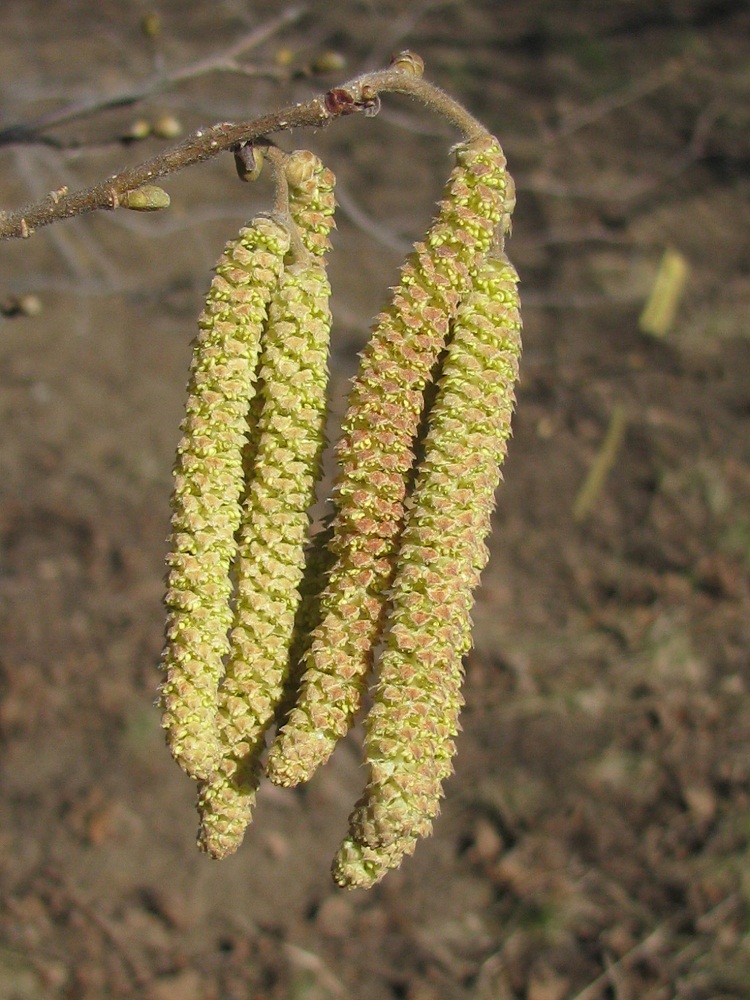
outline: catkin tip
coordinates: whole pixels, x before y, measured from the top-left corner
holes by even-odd
[[[200,820],[197,841],[199,849],[213,859],[220,860],[236,852],[242,842],[246,830],[251,821],[260,774],[256,759],[238,766],[235,761],[226,758],[222,763],[220,770],[211,780],[201,783],[198,791],[197,804]]]
[[[358,842],[351,836],[344,840],[332,864],[331,873],[335,882],[339,887],[349,889],[361,888],[368,889],[381,881],[388,871],[398,867],[404,858],[412,853],[416,846],[416,838],[408,838],[398,845],[390,848],[373,849]]]

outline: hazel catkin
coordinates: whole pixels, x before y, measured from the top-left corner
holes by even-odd
[[[250,819],[260,775],[260,762],[266,732],[276,719],[288,674],[290,649],[297,624],[309,521],[308,509],[313,502],[323,448],[327,400],[327,361],[331,318],[329,309],[330,287],[321,258],[330,245],[328,235],[334,224],[334,176],[314,154],[302,149],[286,158],[283,165],[289,188],[289,213],[303,249],[301,261],[287,263],[271,302],[267,327],[264,331],[259,374],[261,389],[255,404],[257,426],[246,456],[246,488],[236,565],[235,623],[231,633],[231,651],[219,692],[219,718],[222,759],[216,773],[199,788],[199,847],[214,857],[224,857],[238,848]]]
[[[385,596],[393,575],[393,557],[403,523],[404,499],[413,459],[413,448],[424,403],[424,391],[445,342],[451,320],[491,246],[498,223],[507,212],[512,190],[503,153],[495,137],[485,135],[456,147],[457,164],[448,181],[438,215],[422,243],[418,243],[403,268],[391,302],[379,318],[361,360],[360,369],[351,392],[337,453],[340,470],[334,490],[335,515],[330,546],[335,560],[320,601],[321,620],[312,637],[297,701],[269,754],[268,774],[275,783],[291,786],[305,780],[329,757],[337,740],[346,733],[359,706],[372,653],[380,631]]]
[[[330,316],[327,305],[331,290],[321,263],[286,266],[279,289],[271,304],[260,373],[264,398],[258,426],[259,437],[252,479],[247,490],[239,541],[235,622],[231,635],[231,650],[219,695],[222,761],[215,775],[200,790],[199,809],[201,814],[200,847],[217,858],[237,849],[249,821],[259,775],[259,759],[266,731],[273,722],[284,687],[304,565],[304,548],[323,446],[326,409],[326,371]]]
[[[289,212],[297,228],[303,246],[314,256],[320,257],[330,249],[330,233],[335,227],[334,213],[335,209],[335,199],[334,195],[335,177],[332,171],[324,166],[320,158],[310,151],[301,149],[293,152],[286,158],[284,169],[289,191]]]
[[[258,218],[225,247],[209,290],[194,347],[185,418],[175,466],[167,589],[167,638],[161,661],[165,676],[159,693],[169,750],[183,769],[194,778],[206,779],[216,770],[221,756],[217,719],[217,690],[223,671],[223,658],[229,650],[228,630],[232,623],[230,569],[236,550],[235,534],[240,522],[240,497],[243,487],[242,452],[246,436],[248,407],[253,396],[262,330],[266,320],[268,303],[278,282],[290,238],[286,227],[269,218]]]
[[[334,863],[333,876],[341,886],[369,886],[414,850],[417,838],[427,834],[439,806],[443,781],[451,772],[461,698],[462,656],[470,649],[472,594],[488,556],[485,544],[510,429],[518,367],[521,324],[515,270],[504,256],[489,258],[474,280],[473,290],[459,309],[428,422],[424,449],[399,550],[373,704],[366,721],[365,755],[370,771],[369,782],[350,819],[350,833]]]

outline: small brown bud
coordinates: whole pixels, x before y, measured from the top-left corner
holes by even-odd
[[[422,78],[424,71],[424,60],[417,54],[408,50],[405,50],[392,56],[390,64],[392,69],[402,72],[416,78]]]
[[[252,182],[258,179],[262,170],[264,159],[264,155],[262,149],[249,143],[244,143],[237,147],[234,151],[235,162],[237,173],[241,180],[247,182]]]
[[[338,116],[356,113],[359,109],[352,94],[347,90],[340,88],[334,88],[326,93],[325,98],[325,105],[328,112],[332,115]]]

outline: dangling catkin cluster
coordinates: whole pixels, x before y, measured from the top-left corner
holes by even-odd
[[[440,800],[442,782],[451,772],[461,699],[462,657],[470,649],[472,595],[488,556],[485,544],[510,429],[519,359],[521,325],[515,271],[504,256],[485,261],[457,315],[429,421],[424,450],[398,551],[396,573],[391,590],[384,652],[380,660],[372,707],[366,721],[365,751],[371,780],[350,819],[350,833],[334,863],[334,876],[341,886],[368,886],[414,850],[416,839],[429,833]]]
[[[462,659],[470,647],[473,594],[488,555],[485,543],[510,430],[521,330],[516,273],[503,252],[515,195],[502,150],[494,137],[484,133],[461,143],[435,221],[404,265],[390,303],[378,318],[350,394],[336,455],[339,466],[328,525],[311,541],[308,524],[324,447],[330,290],[323,261],[334,222],[333,176],[311,152],[265,151],[284,181],[273,217],[258,219],[225,251],[209,293],[195,355],[176,473],[162,700],[169,745],[183,768],[198,780],[199,846],[217,859],[236,851],[250,820],[269,732],[279,724],[265,767],[272,782],[290,786],[309,779],[349,728],[360,706],[377,646],[381,647],[366,724],[365,759],[370,776],[332,870],[340,886],[369,887],[400,862],[431,829],[451,766],[461,704]],[[252,150],[243,150],[242,165],[255,161]]]
[[[330,755],[337,740],[346,733],[359,706],[373,650],[381,628],[385,596],[394,572],[394,554],[402,526],[407,479],[413,462],[413,448],[424,404],[424,391],[445,342],[450,323],[492,244],[497,225],[505,213],[510,187],[503,153],[495,137],[485,136],[456,148],[457,164],[447,184],[439,214],[424,240],[405,263],[390,306],[382,313],[365,350],[350,397],[337,453],[340,470],[334,493],[335,514],[330,545],[335,561],[321,599],[321,620],[313,635],[297,702],[270,753],[267,771],[274,782],[289,786],[306,780]]]
[[[330,324],[330,287],[321,258],[329,246],[328,235],[333,225],[333,176],[313,154],[301,150],[282,162],[289,195],[289,213],[303,249],[299,260],[287,261],[271,299],[260,358],[257,426],[253,427],[235,569],[234,625],[230,637],[230,652],[218,694],[221,760],[214,774],[200,785],[198,805],[200,815],[199,846],[213,857],[224,857],[238,848],[250,819],[260,773],[260,760],[266,732],[273,723],[288,671],[288,658],[298,603],[308,525],[308,510],[313,502],[323,448],[327,398],[327,365]]]
[[[199,805],[202,819],[199,840],[207,852],[219,858],[237,848],[249,821],[259,774],[259,759],[267,729],[272,724],[284,685],[304,563],[304,549],[309,522],[307,512],[313,501],[322,450],[326,405],[326,372],[330,318],[328,303],[330,289],[322,263],[287,265],[270,308],[260,372],[264,404],[260,415],[254,473],[246,495],[239,539],[235,625],[231,634],[231,651],[219,695],[222,760],[218,773],[202,787]]]
[[[237,848],[249,820],[264,733],[274,718],[286,674],[308,524],[307,511],[313,500],[323,447],[326,404],[330,288],[321,259],[333,224],[333,176],[313,154],[301,151],[286,159],[283,183],[288,189],[288,222],[259,217],[225,248],[210,289],[195,346],[183,438],[178,449],[167,598],[168,618],[161,697],[164,724],[172,753],[187,773],[199,780],[200,845],[217,858]]]

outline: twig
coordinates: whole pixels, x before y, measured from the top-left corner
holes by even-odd
[[[318,985],[331,997],[340,998],[346,996],[346,992],[342,983],[327,967],[323,961],[317,954],[299,947],[290,943],[284,943],[283,949],[290,963],[298,970],[310,973]]]
[[[609,964],[606,970],[602,973],[571,1000],[597,1000],[604,988],[612,983],[612,975],[636,961],[657,951],[664,945],[667,933],[672,927],[674,922],[666,921],[659,925],[645,938],[628,951],[618,960]]]
[[[552,130],[548,137],[548,141],[555,141],[559,138],[572,135],[580,129],[598,121],[614,111],[634,103],[668,84],[675,82],[688,67],[688,59],[672,59],[663,66],[642,78],[635,80],[623,88],[606,95],[586,106],[577,109],[569,114],[556,129]]]
[[[535,171],[528,175],[516,175],[516,190],[533,192],[543,195],[571,200],[633,204],[653,194],[667,182],[673,180],[704,156],[707,139],[722,107],[718,101],[711,101],[696,118],[691,135],[684,149],[668,160],[660,174],[619,180],[616,185],[609,181],[604,187],[592,185],[582,186],[569,185],[540,170]],[[555,139],[563,133],[553,133],[551,138]]]
[[[118,931],[95,908],[82,898],[62,873],[56,869],[48,868],[45,873],[47,878],[58,886],[72,907],[79,911],[101,934],[116,954],[127,976],[138,990],[143,990],[151,981],[151,976],[142,963],[133,953]]]
[[[406,4],[398,15],[394,9],[395,17],[386,17],[383,24],[384,32],[378,32],[377,37],[363,65],[367,70],[381,65],[391,52],[404,47],[404,41],[414,34],[415,30],[424,17],[442,8],[457,5],[460,0],[423,0],[423,2]]]
[[[627,419],[624,407],[618,404],[613,408],[608,429],[603,443],[576,498],[573,508],[573,516],[576,521],[583,521],[588,515],[602,490],[607,477],[614,465],[625,434]]]
[[[661,923],[643,939],[626,952],[616,961],[607,963],[607,968],[571,1000],[597,1000],[606,986],[613,984],[617,974],[641,959],[653,954],[661,949],[666,942],[668,933],[673,932],[679,924],[680,917],[674,917]],[[738,904],[738,893],[727,896],[696,921],[696,930],[711,929],[726,918],[727,913],[732,911]],[[699,950],[699,941],[691,941],[688,945],[678,951],[674,957],[682,965],[686,960],[691,961]]]
[[[77,283],[83,279],[84,275],[90,273],[92,265],[109,284],[116,284],[117,270],[110,262],[94,234],[83,227],[68,230],[56,229],[52,231],[51,238],[61,256],[66,262]],[[56,161],[52,163],[52,155],[48,149],[36,149],[33,154],[25,147],[18,147],[14,152],[19,176],[23,177],[30,197],[38,197],[45,187],[54,171],[62,169],[67,174],[65,165],[60,166]],[[63,180],[69,179],[63,175]]]
[[[336,189],[336,201],[340,208],[355,226],[371,239],[379,243],[386,248],[404,254],[411,248],[411,242],[388,229],[365,212],[347,190],[343,187],[342,182],[338,178]]]
[[[242,36],[234,45],[218,54],[206,57],[178,70],[159,74],[134,89],[106,98],[99,97],[82,100],[39,117],[28,123],[15,124],[0,130],[0,145],[35,142],[50,145],[58,145],[57,141],[41,135],[44,130],[65,124],[99,112],[132,105],[187,81],[214,71],[230,71],[245,75],[268,76],[286,75],[286,71],[279,71],[243,66],[235,61],[239,55],[261,44],[284,27],[300,18],[307,11],[303,5],[289,9],[260,27]]]
[[[597,293],[587,294],[537,293],[527,292],[524,297],[524,308],[540,309],[582,310],[606,307],[611,308],[613,304],[633,306],[633,303],[642,303],[642,296],[631,292],[625,292],[601,294]]]
[[[250,121],[238,123],[220,123],[195,132],[180,144],[136,166],[128,168],[89,188],[71,194],[63,188],[22,209],[0,214],[0,239],[26,238],[39,228],[59,220],[102,209],[112,210],[120,207],[127,193],[193,164],[209,160],[220,153],[261,139],[277,132],[299,127],[323,127],[338,118],[354,113],[375,114],[379,106],[379,94],[389,92],[405,94],[421,102],[450,122],[468,140],[486,134],[486,129],[456,101],[436,86],[395,68],[366,74],[312,99]]]

